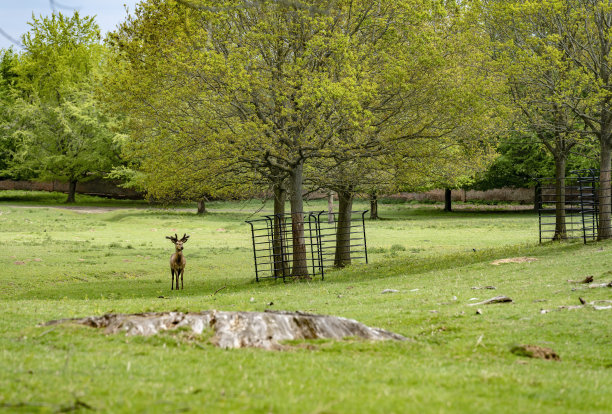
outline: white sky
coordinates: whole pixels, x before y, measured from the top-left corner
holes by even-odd
[[[17,51],[21,49],[8,39],[6,35],[20,42],[22,35],[29,30],[28,24],[33,12],[36,16],[43,15],[48,15],[52,13],[52,3],[57,11],[70,15],[75,8],[82,15],[94,15],[103,35],[115,29],[116,25],[123,21],[126,17],[125,4],[132,13],[138,0],[0,0],[0,48],[7,48],[11,46]]]

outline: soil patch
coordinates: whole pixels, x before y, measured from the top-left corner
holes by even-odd
[[[490,263],[493,265],[497,265],[509,263],[528,263],[533,262],[538,260],[537,258],[529,257],[517,257],[513,258],[509,258],[496,260]]]
[[[526,357],[543,359],[550,360],[560,361],[559,355],[553,350],[549,348],[542,347],[534,345],[519,345],[512,348],[511,352],[517,355]]]

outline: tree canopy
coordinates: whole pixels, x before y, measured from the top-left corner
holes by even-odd
[[[612,236],[610,224],[610,160],[612,141],[612,113],[610,109],[610,71],[609,62],[611,46],[612,3],[605,1],[575,0],[511,1],[502,2],[491,0],[482,2],[484,6],[484,19],[488,23],[491,35],[495,40],[493,49],[501,69],[508,77],[511,93],[512,102],[520,115],[518,119],[524,134],[535,136],[552,155],[556,165],[557,223],[554,238],[565,239],[564,206],[565,177],[568,158],[575,146],[594,136],[600,143],[600,203],[599,238],[608,238]]]
[[[323,0],[294,3],[262,1],[246,8],[241,2],[195,2],[151,0],[141,3],[132,15],[108,40],[115,54],[115,72],[107,81],[110,101],[130,115],[131,128],[136,138],[132,148],[146,170],[167,183],[162,168],[174,156],[186,165],[182,172],[199,171],[194,177],[207,183],[207,193],[218,192],[238,177],[252,183],[268,183],[280,193],[287,188],[293,217],[294,269],[304,268],[303,231],[301,220],[304,173],[307,164],[321,159],[327,165],[397,152],[418,153],[417,146],[444,147],[448,153],[453,145],[439,144],[438,140],[483,148],[484,138],[473,128],[491,115],[476,97],[491,83],[481,65],[467,65],[467,57],[476,58],[478,30],[466,27],[457,16],[461,6],[418,0],[377,1],[369,0],[330,2]]]
[[[101,176],[111,170],[112,166],[119,162],[119,149],[112,126],[115,120],[103,112],[95,98],[95,91],[101,66],[104,60],[104,48],[100,43],[99,29],[93,17],[82,17],[76,12],[71,16],[55,13],[46,17],[32,17],[31,28],[23,37],[24,52],[18,55],[14,71],[17,75],[12,92],[14,99],[10,114],[14,124],[10,129],[17,142],[14,159],[10,167],[11,175],[20,176],[24,171],[38,179],[57,179],[71,183],[67,202],[73,202],[77,182]]]

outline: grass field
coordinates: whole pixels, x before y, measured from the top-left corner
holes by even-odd
[[[146,204],[81,198],[79,210],[61,209],[61,197],[38,193],[0,192],[0,313],[0,412],[130,412],[381,413],[440,412],[609,413],[612,406],[612,310],[562,309],[558,307],[579,304],[579,296],[588,301],[612,299],[612,289],[594,289],[566,282],[592,275],[599,284],[612,280],[612,243],[537,245],[537,216],[530,212],[484,211],[442,212],[434,206],[380,205],[380,213],[386,220],[366,222],[370,263],[328,273],[325,281],[255,283],[249,229],[244,222],[262,204],[258,202],[208,203],[212,212],[201,217],[186,209],[149,208]],[[272,309],[344,316],[412,338],[408,342],[316,341],[309,347],[277,352],[254,349],[224,350],[211,346],[205,337],[193,339],[177,331],[149,338],[106,335],[90,328],[71,326],[39,327],[39,323],[54,319],[103,314],[169,310],[196,311],[211,309],[257,311]],[[185,291],[171,291],[168,259],[174,248],[164,236],[176,233],[192,234],[186,248]],[[533,344],[552,348],[562,357],[560,363],[516,356],[509,351],[515,344]],[[515,303],[480,306],[481,316],[469,304],[498,295],[509,295]],[[492,260],[522,256],[535,257],[535,262],[492,265]],[[308,209],[324,209],[322,202],[312,202]],[[472,290],[485,285],[494,285],[497,290]],[[383,289],[397,289],[396,293],[382,294]]]

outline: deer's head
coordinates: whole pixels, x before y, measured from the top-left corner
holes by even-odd
[[[174,236],[166,236],[167,239],[171,240],[174,244],[177,252],[179,252],[183,250],[183,244],[187,241],[190,236],[185,234],[184,235],[181,239],[178,239],[178,237],[176,232]]]

